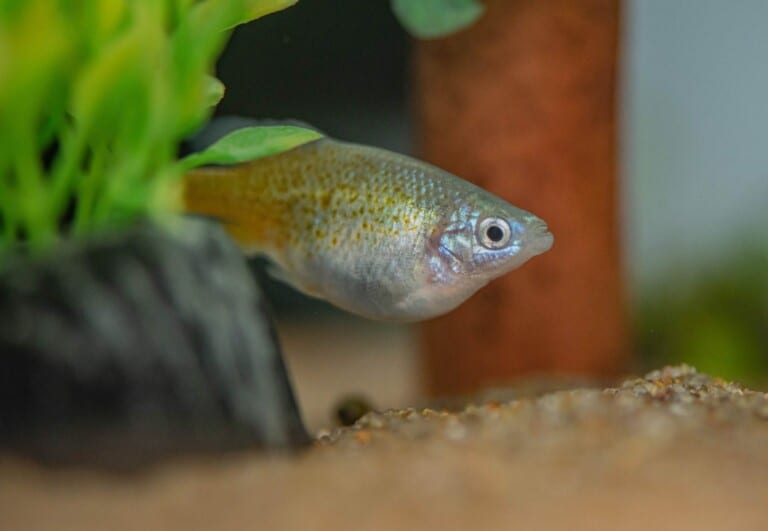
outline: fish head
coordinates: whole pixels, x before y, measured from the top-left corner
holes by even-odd
[[[533,257],[549,250],[554,240],[545,222],[536,216],[482,190],[456,201],[449,214],[438,224],[430,240],[429,268],[435,290],[444,290],[446,297],[454,299],[457,305],[492,280],[520,266]]]

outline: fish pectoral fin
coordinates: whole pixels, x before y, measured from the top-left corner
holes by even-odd
[[[266,270],[270,277],[278,281],[290,286],[306,295],[317,298],[325,298],[318,287],[307,285],[306,283],[299,281],[296,277],[292,275],[277,263],[271,262],[266,265]]]

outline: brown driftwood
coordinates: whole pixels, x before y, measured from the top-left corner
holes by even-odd
[[[420,155],[430,161],[476,183],[547,220],[556,239],[553,249],[486,288],[454,313],[424,324],[426,384],[431,393],[450,393],[500,383],[529,372],[612,374],[624,368],[627,358],[627,330],[619,249],[618,202],[616,167],[616,83],[619,22],[619,0],[487,0],[487,12],[474,27],[448,38],[417,43],[415,54],[415,105],[420,133]]]

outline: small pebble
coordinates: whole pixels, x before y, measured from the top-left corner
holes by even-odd
[[[334,409],[336,418],[341,426],[351,426],[367,413],[373,410],[373,407],[368,399],[360,395],[349,395],[344,397],[339,401]]]

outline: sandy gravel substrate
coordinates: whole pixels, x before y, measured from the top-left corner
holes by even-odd
[[[431,410],[398,410],[368,414],[353,427],[322,435],[312,449],[298,456],[263,456],[257,453],[202,460],[184,459],[128,476],[83,470],[50,470],[9,457],[0,458],[0,530],[135,530],[334,529],[493,529],[768,530],[768,395],[702,375],[685,366],[666,368],[606,390],[584,389],[551,393],[537,398],[469,406],[458,414]]]

